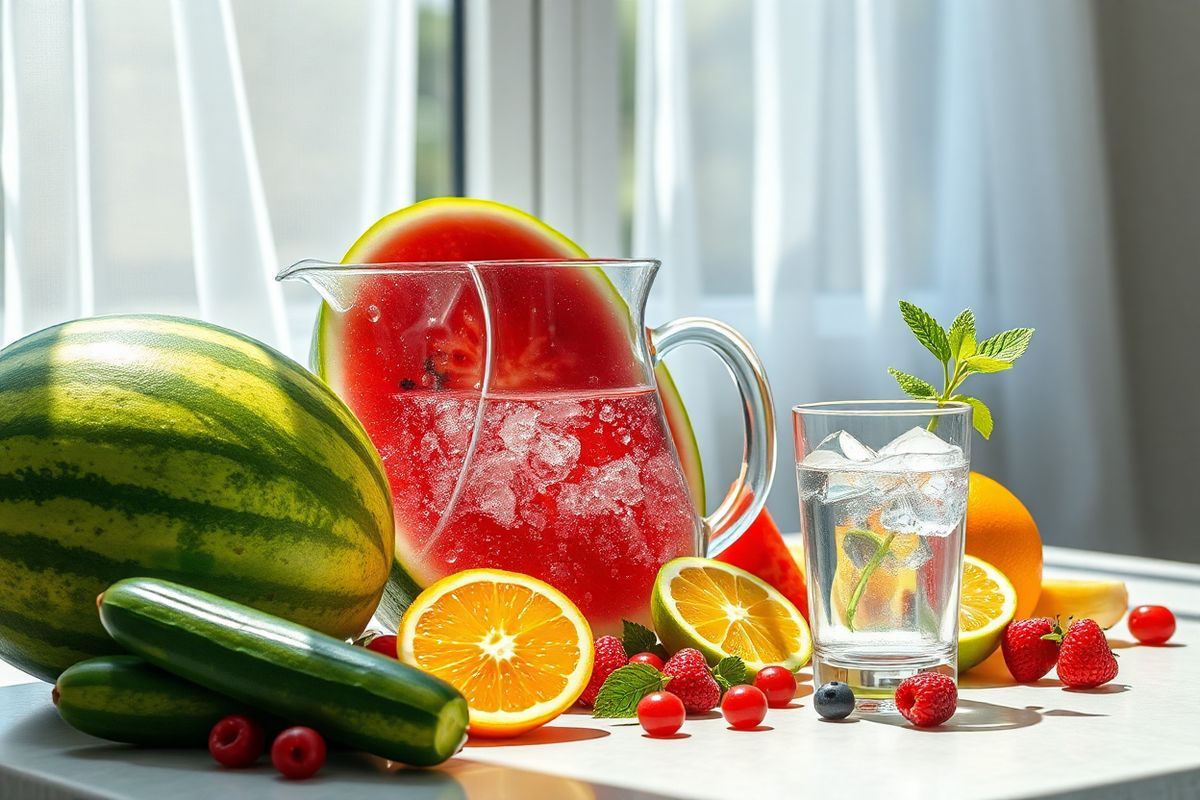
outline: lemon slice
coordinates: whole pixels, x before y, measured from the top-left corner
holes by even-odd
[[[1053,618],[1059,615],[1065,627],[1067,618],[1073,617],[1077,619],[1089,618],[1095,620],[1100,627],[1107,629],[1119,622],[1128,608],[1128,592],[1124,582],[1117,580],[1088,580],[1045,578],[1042,583],[1040,597],[1032,616]]]
[[[558,716],[578,699],[590,679],[594,655],[591,629],[580,611],[566,596],[546,583],[526,575],[491,569],[474,569],[450,575],[425,589],[405,612],[398,633],[399,659],[446,681],[463,693],[469,708],[469,732],[476,737],[507,737],[522,734]]]
[[[798,610],[782,593],[747,571],[711,559],[686,557],[670,561],[661,568],[656,579],[651,600],[651,613],[659,637],[671,652],[690,646],[702,652],[711,663],[731,654],[741,657],[751,675],[768,665],[780,665],[794,671],[806,664],[811,656],[811,635],[807,624]]]
[[[1017,599],[1016,590],[1000,570],[987,562],[967,554],[964,559],[959,612],[959,629],[958,668],[961,673],[986,659],[999,645],[1004,629],[1015,615]]]

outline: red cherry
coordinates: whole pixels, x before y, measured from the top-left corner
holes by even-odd
[[[397,636],[393,635],[380,635],[371,639],[366,645],[367,649],[386,655],[394,659],[398,658]]]
[[[794,697],[797,689],[797,682],[794,674],[783,666],[769,666],[760,670],[755,677],[753,684],[765,694],[769,707],[774,708],[782,708],[788,706]]]
[[[664,666],[664,661],[657,654],[649,652],[641,652],[629,658],[629,663],[641,663],[652,667],[657,670],[661,671]]]
[[[726,693],[721,703],[722,714],[729,725],[737,730],[746,730],[756,728],[767,715],[768,701],[764,692],[755,686],[743,684],[731,687]]]
[[[296,726],[285,730],[276,737],[271,749],[272,761],[277,770],[289,779],[306,779],[316,773],[326,761],[326,743],[319,733],[308,727]]]
[[[1175,617],[1169,609],[1163,606],[1142,605],[1134,609],[1129,613],[1128,626],[1131,633],[1140,643],[1152,645],[1162,644],[1168,641],[1176,630],[1176,622]]]
[[[262,728],[257,722],[241,715],[231,715],[225,717],[216,723],[211,730],[208,741],[209,752],[218,763],[225,767],[236,768],[246,767],[254,764],[264,751],[264,736]]]
[[[640,723],[648,735],[655,737],[664,737],[673,735],[682,726],[686,713],[682,699],[669,692],[663,691],[653,693],[642,698],[637,707],[637,715]]]

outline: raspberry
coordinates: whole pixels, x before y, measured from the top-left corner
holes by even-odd
[[[1118,672],[1118,665],[1103,631],[1093,619],[1081,619],[1071,623],[1063,636],[1057,664],[1057,674],[1062,683],[1071,688],[1095,688],[1114,679]]]
[[[603,684],[607,678],[612,672],[628,663],[627,654],[620,639],[611,635],[606,635],[595,640],[594,647],[595,658],[591,677],[589,682],[578,702],[585,707],[592,707]]]
[[[683,701],[686,711],[691,714],[706,713],[716,707],[720,701],[722,691],[710,672],[704,656],[697,650],[690,648],[685,648],[675,653],[666,663],[662,672],[671,678],[666,689],[677,696]]]
[[[1042,636],[1061,632],[1056,623],[1048,618],[1030,618],[1009,623],[1002,636],[1001,647],[1005,663],[1012,677],[1019,683],[1032,683],[1045,676],[1056,663],[1059,653],[1059,644],[1057,640],[1045,640]]]
[[[907,678],[896,689],[894,698],[897,710],[916,727],[935,727],[947,721],[955,712],[957,700],[957,689],[954,681],[949,677],[941,673],[931,672],[922,672]]]

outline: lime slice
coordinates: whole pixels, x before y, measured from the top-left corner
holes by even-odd
[[[959,614],[959,627],[958,670],[963,672],[980,663],[995,651],[1005,628],[1015,615],[1017,599],[1016,590],[1000,570],[987,562],[966,554],[964,561]]]
[[[805,665],[811,656],[811,635],[806,622],[798,610],[782,593],[749,572],[715,560],[685,556],[668,562],[659,571],[652,594],[651,613],[659,637],[671,652],[690,646],[703,653],[711,664],[728,655],[741,656],[750,676],[768,665],[780,665],[794,671]]]

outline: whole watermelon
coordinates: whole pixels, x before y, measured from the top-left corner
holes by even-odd
[[[99,626],[96,596],[118,578],[153,575],[210,591],[340,637],[356,636],[366,626],[380,598],[394,554],[391,494],[378,455],[354,416],[326,386],[299,365],[258,342],[223,328],[183,318],[138,315],[88,318],[45,329],[0,350],[0,658],[49,682],[78,660],[120,651]]]

